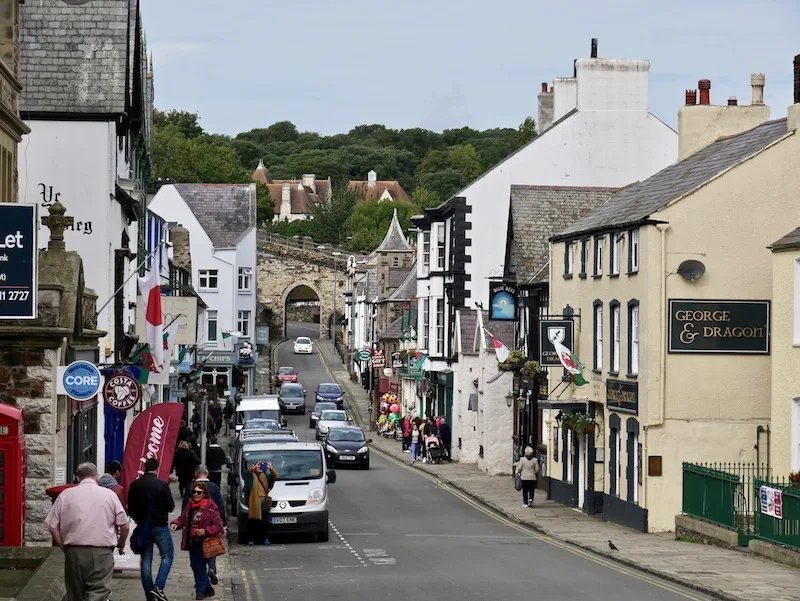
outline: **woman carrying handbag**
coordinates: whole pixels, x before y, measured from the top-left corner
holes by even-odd
[[[200,600],[214,595],[214,591],[209,582],[207,572],[207,559],[220,555],[225,552],[222,537],[224,529],[219,510],[216,505],[210,498],[209,490],[205,482],[195,482],[191,490],[191,498],[180,516],[172,522],[171,527],[172,531],[183,530],[181,549],[189,552],[190,562],[194,575],[196,594],[196,599]]]

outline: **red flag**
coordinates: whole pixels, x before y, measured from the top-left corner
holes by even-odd
[[[129,485],[144,473],[144,464],[147,458],[156,458],[160,463],[158,477],[165,482],[169,480],[177,438],[185,406],[181,403],[167,403],[155,404],[142,412],[133,420],[126,442],[123,459],[123,469],[120,483],[123,487],[126,499]]]

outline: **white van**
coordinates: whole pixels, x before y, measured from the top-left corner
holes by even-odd
[[[247,485],[248,471],[256,462],[271,461],[278,476],[270,493],[272,501],[269,516],[269,533],[314,533],[319,542],[329,541],[328,516],[328,485],[336,482],[336,472],[328,467],[327,460],[321,445],[317,443],[295,442],[243,443],[238,467],[239,485],[239,495],[237,512],[239,532],[238,539],[241,544],[248,543],[248,510]]]
[[[235,431],[238,433],[243,427],[246,420],[253,419],[271,419],[276,421],[285,427],[286,423],[282,415],[277,395],[264,395],[260,396],[253,396],[243,397],[239,402],[236,409]]]

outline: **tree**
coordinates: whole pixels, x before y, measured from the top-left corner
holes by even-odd
[[[278,141],[297,141],[299,134],[297,128],[292,122],[287,120],[288,121],[279,121],[269,126],[266,130],[267,139]]]
[[[518,129],[518,137],[517,146],[521,147],[527,144],[537,136],[535,120],[529,115],[520,125]]]
[[[352,237],[348,245],[351,250],[370,252],[379,246],[386,234],[391,223],[394,210],[397,209],[400,224],[404,231],[408,229],[410,219],[416,212],[416,207],[406,202],[400,201],[388,201],[364,200],[357,203],[346,223],[347,232]]]
[[[274,204],[270,194],[269,188],[260,182],[256,182],[256,197],[257,219],[257,225],[261,225],[270,223],[274,217]]]
[[[450,168],[437,172],[423,175],[417,179],[417,185],[422,188],[426,188],[444,200],[446,200],[465,187],[469,181],[462,173],[452,168]]]
[[[176,110],[171,110],[168,112],[162,112],[155,108],[153,116],[154,128],[162,128],[169,125],[176,126],[181,133],[187,138],[196,138],[204,134],[204,131],[199,124],[199,119],[198,114],[186,111]]]
[[[428,208],[433,208],[440,205],[442,203],[442,199],[435,193],[425,188],[417,187],[414,190],[411,196],[412,202],[420,213]]]
[[[464,145],[458,145],[451,147],[448,153],[448,164],[449,168],[454,169],[463,174],[467,181],[471,181],[477,178],[482,172],[481,160],[475,148],[469,143]]]
[[[310,223],[310,234],[317,243],[326,243],[334,245],[341,245],[345,243],[347,235],[346,224],[359,198],[357,193],[348,189],[347,185],[343,183],[335,187],[330,202],[316,204],[312,210],[312,219]]]

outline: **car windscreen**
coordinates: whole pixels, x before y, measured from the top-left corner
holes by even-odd
[[[260,430],[277,430],[281,429],[279,422],[275,419],[247,418],[244,423],[244,429],[247,430],[255,429]]]
[[[341,394],[341,390],[338,384],[321,384],[319,388],[319,394]]]
[[[306,345],[311,344],[311,340],[309,338],[305,337],[299,337],[301,338],[297,338],[296,343],[299,344]]]
[[[268,450],[244,452],[241,467],[242,477],[246,479],[248,470],[256,463],[262,461],[272,461],[273,467],[278,474],[278,481],[294,481],[318,479],[323,476],[322,454],[320,450],[284,449],[268,449]]]
[[[280,367],[279,370],[279,374],[287,375],[288,374],[294,374],[296,370],[292,367]]]
[[[336,411],[326,410],[321,413],[320,419],[324,421],[347,421],[346,414],[344,411]]]
[[[358,430],[335,428],[328,433],[328,441],[357,442],[361,442],[365,441],[364,434]]]
[[[336,410],[337,408],[336,403],[331,403],[325,402],[323,403],[316,403],[313,412],[317,413],[317,414],[321,413],[326,410]]]
[[[275,410],[248,410],[237,412],[237,417],[239,424],[243,424],[252,419],[259,419],[257,418],[279,421],[280,419],[279,411]]]
[[[298,386],[287,386],[285,385],[281,387],[280,394],[281,397],[303,397],[303,391],[302,387]]]

